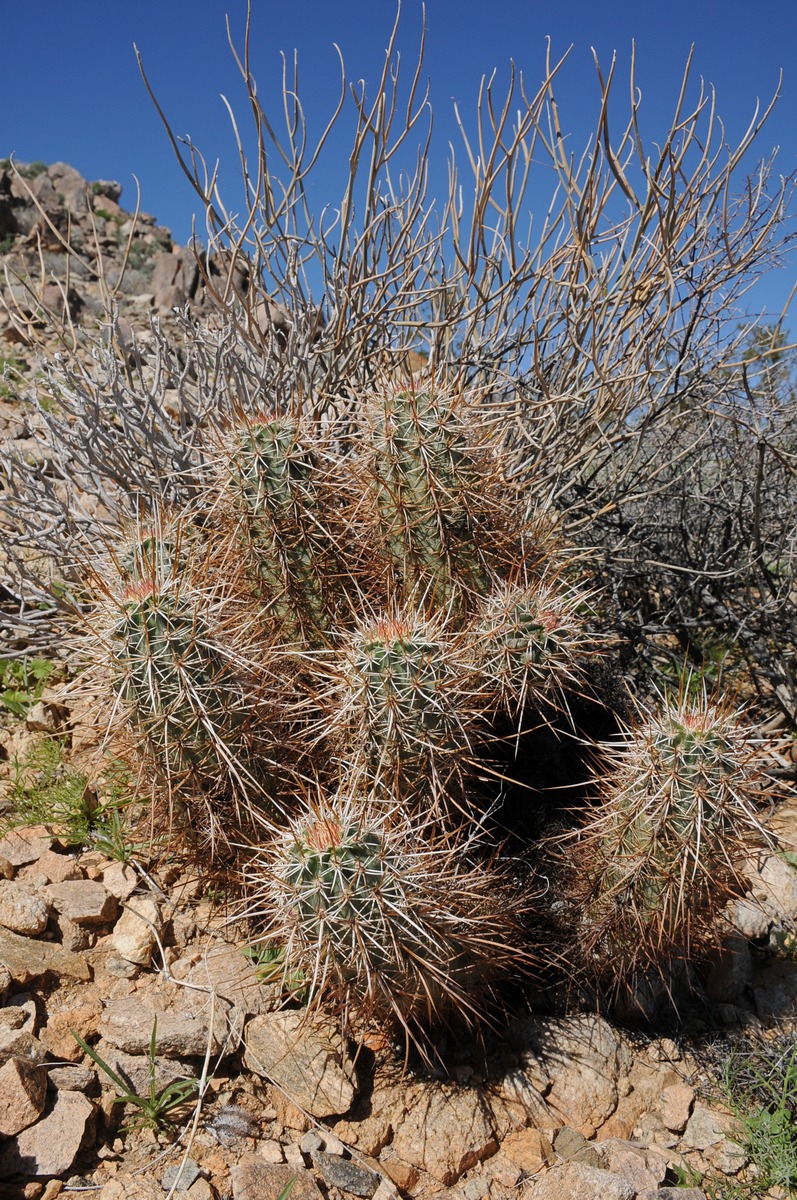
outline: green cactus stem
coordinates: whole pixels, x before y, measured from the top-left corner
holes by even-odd
[[[254,867],[253,882],[265,880],[251,908],[270,918],[270,929],[284,941],[286,969],[300,973],[318,998],[331,995],[355,1021],[395,1018],[409,1031],[427,1029],[453,1015],[470,1022],[495,1001],[494,983],[513,970],[517,974],[527,965],[520,933],[522,903],[501,874],[469,861],[469,846],[427,841],[423,827],[396,828],[365,800],[342,793],[293,823],[292,827]]]
[[[312,646],[328,644],[330,631],[340,600],[335,584],[340,573],[331,539],[324,522],[324,507],[329,505],[330,497],[322,499],[317,458],[309,434],[296,419],[281,414],[253,421],[234,431],[227,442],[227,487],[251,557],[258,590],[271,616],[288,640],[304,640]]]
[[[714,919],[731,894],[742,886],[742,866],[749,853],[765,837],[754,808],[760,790],[750,766],[750,752],[736,714],[719,704],[689,700],[685,692],[679,697],[664,697],[659,713],[652,714],[632,732],[626,745],[615,753],[613,778],[600,788],[600,803],[580,837],[577,853],[589,880],[585,930],[589,951],[612,971],[622,972],[630,961],[653,962],[674,954],[687,956],[714,936]]]
[[[348,770],[362,774],[365,788],[389,806],[401,805],[407,812],[419,809],[438,812],[450,803],[461,804],[461,754],[468,747],[462,715],[459,711],[455,644],[445,634],[441,623],[408,611],[358,626],[342,650],[341,683],[337,695],[337,706],[330,720]]]
[[[452,603],[461,607],[462,591],[484,592],[489,586],[489,574],[475,538],[477,515],[485,505],[485,481],[465,435],[465,428],[450,396],[442,391],[390,389],[370,398],[369,454],[380,540],[407,595],[423,596],[428,610],[440,609]]]

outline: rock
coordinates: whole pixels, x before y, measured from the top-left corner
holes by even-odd
[[[130,901],[114,927],[111,943],[118,954],[127,961],[143,966],[150,965],[157,935],[161,932],[163,923],[159,903],[153,895],[143,895]]]
[[[148,1095],[150,1086],[150,1061],[148,1055],[128,1055],[101,1040],[95,1048],[103,1059],[136,1095]],[[187,1070],[186,1065],[176,1060],[158,1057],[155,1066],[155,1082],[156,1090],[160,1091],[176,1080],[186,1078]],[[104,1086],[113,1087],[103,1072],[99,1070],[99,1076]]]
[[[187,977],[188,982],[207,988],[213,988],[219,996],[228,1001],[242,1015],[258,1016],[280,1006],[282,991],[280,984],[270,985],[261,983],[252,964],[244,955],[240,947],[227,944],[212,945],[192,967]]]
[[[35,1122],[44,1108],[47,1088],[47,1072],[41,1067],[27,1059],[13,1057],[8,1059],[0,1069],[0,1135],[14,1136]]]
[[[34,936],[44,931],[48,923],[49,909],[44,900],[37,896],[31,887],[23,883],[2,879],[0,883],[0,925],[14,932],[28,936]]]
[[[621,1034],[599,1016],[589,1014],[558,1019],[542,1018],[529,1025],[532,1045],[552,1082],[545,1103],[558,1114],[563,1122],[591,1137],[615,1110],[619,1099],[618,1084],[631,1067],[632,1056]]]
[[[90,969],[84,958],[51,943],[33,940],[5,930],[0,930],[0,962],[7,968],[14,982],[24,985],[50,972],[60,977],[64,976],[80,980],[89,980]]]
[[[477,1089],[466,1090],[444,1085],[428,1084],[415,1089],[406,1115],[396,1129],[391,1146],[392,1154],[403,1162],[426,1172],[443,1185],[453,1184],[465,1172],[497,1151],[498,1145],[487,1103]]]
[[[311,1129],[304,1134],[300,1142],[300,1147],[302,1154],[311,1156],[316,1152],[324,1149],[325,1144],[324,1139],[317,1130]]]
[[[126,1053],[137,1055],[149,1054],[154,1021],[157,1019],[156,1043],[158,1054],[169,1058],[199,1056],[206,1052],[209,1036],[212,1053],[219,1053],[226,1040],[227,1026],[223,1006],[217,1003],[211,1032],[209,997],[197,992],[188,991],[180,994],[179,998],[171,1005],[161,998],[156,1001],[140,992],[109,1001],[102,1016],[99,1026],[100,1035],[112,1045]]]
[[[601,1165],[607,1170],[620,1176],[633,1186],[637,1192],[655,1192],[665,1176],[666,1164],[655,1164],[655,1160],[649,1158],[642,1148],[636,1147],[625,1141],[617,1139],[609,1139],[601,1144],[603,1160]]]
[[[88,949],[92,946],[93,935],[90,928],[79,925],[63,914],[58,913],[54,923],[59,935],[61,943],[64,949],[71,952],[79,953]]]
[[[92,195],[103,198],[117,204],[121,197],[123,190],[123,186],[119,181],[105,180],[91,181],[90,188]]]
[[[70,1170],[86,1136],[94,1115],[94,1107],[84,1095],[75,1092],[59,1091],[54,1094],[53,1102],[45,1116],[0,1147],[0,1174],[3,1178],[16,1175],[39,1177],[63,1175]]]
[[[760,939],[766,937],[773,919],[760,905],[745,899],[737,899],[731,903],[729,918],[736,929],[745,937],[751,940]]]
[[[495,1089],[499,1098],[510,1104],[520,1106],[526,1120],[539,1127],[544,1127],[555,1122],[543,1097],[539,1076],[533,1079],[524,1068],[514,1068],[505,1074]],[[544,1087],[548,1086],[550,1081],[546,1079]]]
[[[393,1076],[377,1070],[373,1083],[371,1095],[358,1099],[351,1113],[343,1120],[335,1122],[335,1132],[346,1145],[356,1147],[358,1151],[365,1155],[377,1157],[392,1139],[394,1131],[410,1108],[416,1092],[405,1083],[396,1081]]]
[[[686,1083],[677,1083],[661,1089],[660,1112],[662,1122],[667,1129],[677,1133],[682,1133],[687,1124],[695,1097],[695,1090]]]
[[[67,210],[72,216],[80,218],[88,213],[90,208],[88,183],[76,169],[65,163],[58,162],[49,166],[47,170],[47,175],[52,182],[57,193],[63,197],[63,202]]]
[[[28,1030],[0,1027],[0,1063],[5,1063],[9,1058],[16,1057],[26,1059],[36,1063],[42,1063],[46,1056],[46,1050],[43,1044]]]
[[[187,1194],[190,1200],[215,1200],[215,1194],[207,1180],[200,1176],[187,1190]]]
[[[109,924],[115,919],[118,908],[116,898],[109,893],[100,882],[82,879],[49,885],[43,890],[45,898],[49,900],[55,910],[78,925],[91,927]]]
[[[350,1194],[370,1200],[379,1185],[380,1179],[379,1175],[345,1158],[319,1150],[313,1156],[313,1163],[328,1185],[339,1189]]]
[[[192,298],[196,291],[198,279],[198,269],[196,259],[190,250],[184,249],[175,253],[163,252],[156,253],[152,260],[153,265],[151,285],[156,306],[164,309],[181,308]]]
[[[51,735],[63,731],[68,715],[68,709],[60,704],[38,700],[28,711],[25,717],[25,727],[32,732],[43,732]],[[63,309],[64,293],[56,283],[45,285],[42,302],[49,308]],[[72,287],[66,293],[70,314],[74,317],[84,303]]]
[[[76,1065],[51,1067],[48,1071],[48,1085],[59,1090],[67,1090],[79,1092],[87,1092],[92,1086],[97,1076],[95,1070],[86,1066]]]
[[[726,1114],[711,1109],[698,1101],[694,1106],[692,1115],[687,1123],[682,1140],[685,1146],[691,1148],[703,1151],[723,1140],[727,1133],[737,1128],[733,1119]]]
[[[290,1183],[290,1200],[321,1200],[322,1195],[310,1172],[290,1165],[266,1163],[258,1155],[244,1154],[237,1165],[231,1171],[233,1200],[277,1200]]]
[[[501,1151],[505,1157],[522,1171],[532,1174],[536,1173],[546,1166],[551,1166],[556,1159],[553,1146],[546,1136],[537,1129],[530,1128],[517,1131],[508,1135],[501,1144]]]
[[[201,1170],[197,1163],[189,1157],[185,1159],[181,1157],[179,1161],[168,1166],[164,1172],[161,1181],[164,1191],[170,1191],[173,1187],[182,1191],[187,1191],[200,1176]]]
[[[761,855],[750,874],[752,896],[775,921],[790,923],[797,915],[797,871],[779,854]]]
[[[524,1195],[530,1200],[635,1200],[637,1194],[635,1188],[620,1176],[605,1170],[578,1163],[565,1163],[554,1168],[532,1183]]]
[[[563,1160],[583,1163],[590,1166],[598,1167],[603,1166],[601,1157],[596,1147],[587,1140],[581,1132],[568,1126],[563,1126],[554,1137],[553,1146],[557,1155]]]
[[[101,881],[106,890],[120,901],[127,900],[134,891],[138,883],[138,877],[134,869],[128,863],[114,862],[103,869]]]
[[[98,1200],[164,1200],[164,1192],[158,1184],[151,1180],[139,1177],[126,1175],[118,1175],[107,1182],[98,1193],[91,1192],[97,1195]]]
[[[304,1012],[286,1011],[255,1016],[247,1025],[245,1037],[245,1062],[249,1069],[271,1080],[287,1093],[294,1103],[317,1118],[346,1113],[350,1109],[356,1090],[353,1064],[346,1053],[339,1036],[312,1025]]]
[[[53,839],[44,826],[36,826],[25,829],[13,830],[0,839],[0,856],[8,861],[12,866],[17,867],[36,861],[44,852],[50,849]]]
[[[45,1027],[40,1031],[40,1039],[54,1059],[76,1062],[82,1058],[83,1052],[72,1033],[73,1029],[85,1041],[91,1041],[95,1037],[103,1007],[99,1001],[73,1007],[66,1011],[50,1013]]]
[[[67,854],[58,853],[52,850],[47,850],[35,861],[35,868],[28,866],[23,868],[17,875],[17,879],[24,879],[28,870],[35,869],[36,873],[46,878],[48,883],[57,883],[82,879],[82,870],[74,857]]]

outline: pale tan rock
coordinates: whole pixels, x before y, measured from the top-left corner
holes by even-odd
[[[350,1109],[355,1093],[355,1078],[353,1066],[337,1033],[311,1024],[302,1011],[286,1011],[255,1016],[247,1025],[245,1037],[245,1061],[249,1069],[273,1081],[301,1108],[318,1118],[345,1113]]]
[[[660,1113],[662,1122],[666,1128],[674,1132],[682,1133],[689,1119],[695,1097],[695,1090],[686,1083],[676,1083],[662,1088],[660,1099]]]
[[[524,1172],[536,1173],[544,1166],[549,1166],[556,1160],[552,1144],[544,1134],[536,1129],[529,1128],[517,1131],[509,1135],[502,1143],[501,1150],[505,1157]]]
[[[66,1091],[55,1092],[53,1105],[47,1113],[34,1124],[0,1147],[0,1177],[22,1174],[35,1177],[61,1175],[70,1170],[85,1138],[94,1114],[94,1106],[83,1094]]]
[[[641,1148],[635,1147],[626,1141],[618,1139],[610,1139],[600,1144],[603,1160],[602,1164],[605,1169],[620,1176],[633,1186],[637,1192],[655,1191],[663,1180],[666,1168],[662,1166],[661,1170],[651,1169],[651,1162]]]
[[[277,1200],[285,1188],[293,1181],[290,1193],[291,1200],[320,1200],[322,1194],[309,1171],[286,1164],[273,1164],[265,1162],[256,1154],[244,1154],[237,1165],[231,1171],[233,1200]]]
[[[115,919],[118,907],[116,898],[109,893],[101,883],[88,879],[82,879],[48,885],[43,891],[44,898],[49,901],[55,910],[78,925],[91,927],[109,924]]]
[[[150,966],[155,945],[163,925],[160,905],[153,895],[142,895],[130,900],[118,920],[114,928],[111,943],[116,952],[125,960],[141,966]]]
[[[98,1200],[164,1200],[165,1194],[160,1186],[156,1182],[139,1177],[127,1175],[118,1175],[106,1183],[98,1193]]]
[[[53,839],[44,826],[33,826],[25,829],[13,830],[0,839],[0,856],[9,862],[12,866],[17,867],[36,861],[46,851],[50,849]]]
[[[498,1145],[488,1104],[477,1089],[466,1090],[444,1085],[430,1084],[419,1087],[404,1118],[397,1126],[390,1148],[395,1157],[427,1173],[444,1185],[453,1184],[465,1172],[497,1151]]]
[[[101,1036],[118,1049],[133,1055],[144,1055],[149,1052],[154,1022],[157,1017],[156,1045],[158,1054],[167,1057],[187,1057],[204,1054],[210,1041],[212,1053],[219,1053],[226,1040],[227,1026],[223,1003],[218,1001],[212,1009],[209,997],[199,992],[181,991],[174,996],[150,995],[141,991],[109,1001],[98,1026]]]
[[[382,1072],[376,1071],[372,1093],[365,1101],[356,1103],[350,1115],[335,1123],[335,1132],[346,1145],[356,1147],[359,1152],[376,1158],[393,1137],[394,1128],[400,1123],[412,1104],[416,1089],[391,1077],[387,1078]]]
[[[751,871],[750,876],[752,897],[775,921],[788,921],[797,916],[797,871],[780,854],[760,855]],[[4,852],[0,843],[0,853]]]
[[[637,1193],[635,1188],[620,1176],[605,1170],[578,1163],[564,1163],[552,1169],[531,1184],[525,1194],[526,1200],[635,1200]]]
[[[25,880],[29,873],[35,872],[37,876],[44,877],[47,883],[63,882],[82,878],[82,872],[75,858],[68,854],[58,853],[52,850],[47,850],[33,863],[21,868],[17,873],[16,879]]]
[[[4,965],[15,982],[23,985],[51,971],[58,976],[88,981],[91,974],[88,962],[80,955],[74,954],[53,943],[33,940],[6,930],[0,930],[0,964]]]
[[[35,891],[31,886],[19,881],[2,879],[0,883],[0,926],[17,933],[27,936],[35,936],[43,932],[47,925],[49,913],[49,906]]]
[[[38,1119],[45,1105],[47,1082],[47,1072],[40,1066],[26,1059],[11,1057],[0,1068],[0,1135],[15,1136]]]
[[[269,985],[261,983],[251,962],[244,955],[241,947],[222,943],[209,947],[192,966],[187,976],[188,981],[199,986],[213,988],[219,996],[227,1000],[243,1015],[260,1015],[281,1006],[283,997],[283,990],[279,982]]]
[[[84,1053],[70,1031],[73,1030],[88,1043],[96,1035],[102,1011],[102,1003],[94,1002],[76,1006],[69,1010],[50,1014],[46,1025],[40,1032],[40,1039],[52,1056],[57,1059],[69,1062],[77,1062],[82,1058]]]
[[[587,1137],[592,1137],[616,1109],[620,1098],[619,1082],[629,1072],[633,1057],[623,1036],[600,1016],[589,1014],[572,1017],[542,1019],[537,1023],[538,1043],[535,1048],[552,1085],[545,1098],[546,1104],[558,1114],[563,1123],[576,1128]]]
[[[127,863],[113,862],[102,869],[101,882],[109,893],[121,901],[127,900],[133,893],[138,883],[138,877],[134,869]]]

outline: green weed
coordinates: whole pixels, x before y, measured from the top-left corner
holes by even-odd
[[[3,823],[6,828],[41,824],[67,844],[73,846],[93,846],[114,860],[125,862],[146,856],[148,842],[132,840],[137,805],[130,791],[129,779],[121,764],[112,759],[103,779],[102,794],[98,794],[89,784],[88,776],[64,763],[64,745],[58,738],[46,738],[34,745],[23,758],[13,760],[14,776],[10,796],[10,810]]]
[[[769,1042],[758,1042],[743,1051],[735,1050],[726,1061],[723,1076],[723,1088],[727,1100],[743,1127],[741,1143],[760,1173],[758,1182],[763,1190],[775,1187],[785,1189],[789,1195],[797,1195],[797,1043],[793,1035],[784,1035]]]
[[[114,1100],[114,1104],[131,1105],[139,1111],[124,1128],[128,1130],[145,1127],[161,1130],[172,1123],[177,1111],[181,1108],[195,1095],[199,1088],[199,1081],[195,1078],[175,1080],[160,1090],[156,1086],[156,1046],[157,1016],[153,1022],[148,1058],[149,1087],[147,1096],[138,1096],[97,1052],[84,1041],[73,1029],[69,1030],[81,1048],[107,1076],[120,1093]]]
[[[24,718],[30,709],[41,697],[45,686],[55,670],[55,663],[45,658],[36,657],[19,660],[5,660],[0,662],[0,703],[17,717]]]

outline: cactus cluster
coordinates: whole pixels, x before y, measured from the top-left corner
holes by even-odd
[[[111,554],[97,596],[99,667],[109,681],[117,723],[136,733],[184,837],[243,857],[251,904],[264,938],[282,947],[287,978],[303,977],[319,1002],[334,996],[351,1022],[397,1019],[422,1048],[439,1021],[488,1015],[505,985],[528,972],[539,935],[533,914],[540,846],[528,834],[535,821],[509,828],[501,807],[508,785],[523,791],[530,810],[545,786],[544,764],[534,762],[532,731],[546,724],[566,750],[579,736],[568,702],[587,690],[588,663],[602,649],[585,624],[590,600],[572,581],[569,561],[533,513],[529,489],[516,486],[502,456],[495,415],[483,398],[459,395],[441,385],[385,385],[364,398],[354,423],[316,425],[296,410],[242,415],[224,435],[204,499],[182,513],[158,514]],[[642,719],[613,750],[597,753],[592,802],[568,819],[569,794],[554,797],[559,819],[583,826],[564,841],[563,911],[576,913],[564,953],[604,974],[640,961],[692,950],[736,880],[741,844],[756,832],[753,777],[734,716],[720,706],[664,699],[658,713]],[[522,776],[505,743],[531,737]]]

